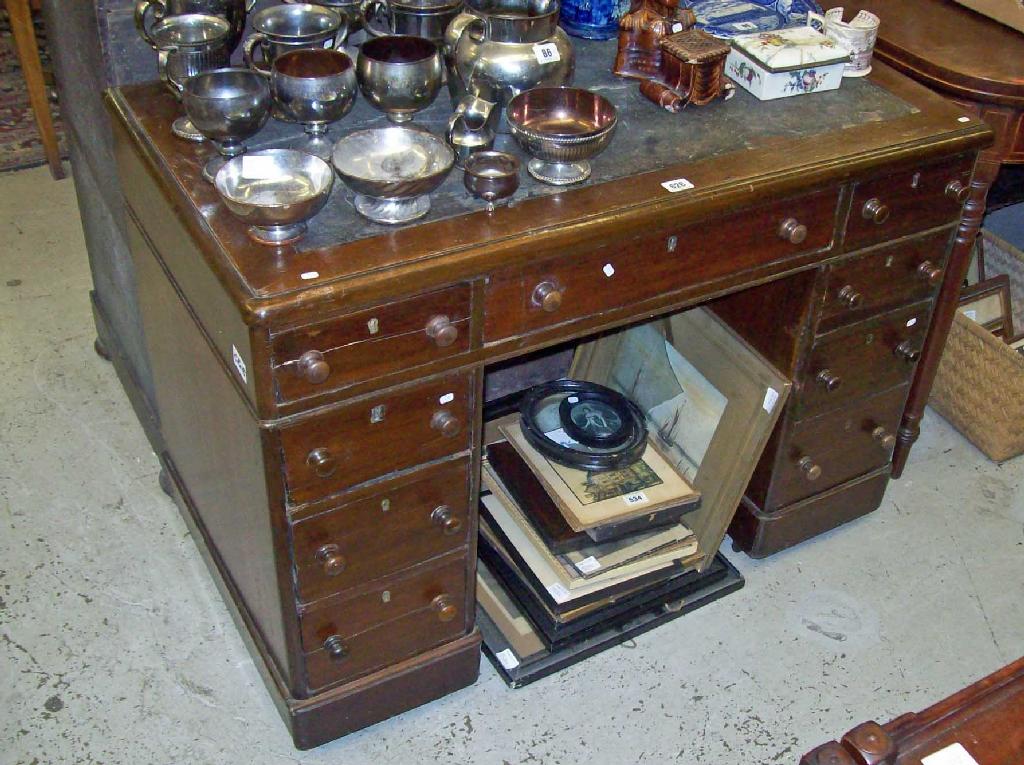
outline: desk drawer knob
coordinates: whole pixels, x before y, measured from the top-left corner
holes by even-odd
[[[345,659],[348,655],[348,650],[340,636],[336,635],[332,635],[324,641],[323,646],[332,660],[339,661]]]
[[[456,617],[458,610],[452,601],[450,596],[445,593],[434,598],[431,604],[440,622],[450,622]]]
[[[807,236],[807,227],[794,218],[787,218],[780,223],[777,233],[780,238],[793,244],[798,245],[804,242]]]
[[[920,350],[915,347],[911,340],[905,340],[894,347],[894,355],[898,358],[902,359],[908,363],[916,363],[920,357]]]
[[[318,448],[311,451],[307,457],[307,464],[314,469],[316,475],[322,478],[330,477],[337,470],[337,462],[333,455],[325,448]]]
[[[318,561],[322,564],[324,574],[332,577],[340,575],[346,568],[346,558],[340,554],[338,545],[334,544],[326,544],[317,549],[315,556]]]
[[[325,361],[321,352],[314,350],[305,352],[301,355],[298,361],[298,372],[305,380],[312,384],[319,384],[324,382],[330,374],[331,370],[329,364]]]
[[[804,455],[797,463],[797,465],[803,473],[806,479],[810,481],[815,481],[820,478],[822,471],[821,467],[815,463],[813,461],[810,457]]]
[[[970,187],[958,180],[952,180],[945,186],[945,195],[949,198],[961,205],[965,203],[968,199],[970,194]]]
[[[458,533],[462,528],[462,521],[453,515],[450,509],[447,505],[442,505],[435,508],[431,514],[431,519],[433,523],[441,528],[444,534],[450,536]]]
[[[826,392],[833,392],[841,386],[842,380],[838,375],[834,374],[831,370],[826,368],[819,371],[816,377],[816,381],[825,388]]]
[[[532,301],[533,305],[540,308],[546,312],[554,312],[560,307],[563,299],[563,291],[560,285],[553,281],[549,280],[545,280],[538,284],[533,291],[532,296]]]
[[[446,347],[450,346],[457,340],[459,333],[458,328],[452,323],[447,315],[437,315],[430,318],[425,327],[426,334],[433,339],[438,347]]]
[[[878,198],[872,198],[865,202],[862,208],[862,216],[867,220],[872,221],[877,224],[883,224],[888,220],[890,213],[890,208]]]
[[[887,451],[889,451],[893,449],[896,443],[896,436],[888,432],[883,427],[879,426],[873,429],[871,433],[872,437],[878,442],[881,447]]]
[[[459,434],[461,430],[461,423],[457,417],[448,411],[442,410],[434,413],[430,423],[431,427],[447,437],[453,437]]]
[[[929,285],[934,286],[940,282],[942,277],[942,270],[934,265],[931,261],[925,260],[919,264],[916,270],[917,274],[923,278]]]
[[[863,295],[855,290],[852,285],[846,285],[839,290],[838,295],[839,300],[850,309],[856,309],[863,303]]]

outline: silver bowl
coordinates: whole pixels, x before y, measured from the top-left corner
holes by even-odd
[[[602,96],[583,89],[567,87],[540,87],[520,93],[509,102],[506,112],[510,129],[518,144],[534,158],[528,164],[529,173],[539,181],[553,185],[564,185],[582,182],[591,176],[589,160],[605,149],[610,142],[617,123],[616,109],[612,103]]]
[[[402,35],[387,35],[366,40],[361,46],[356,65],[357,77],[362,94],[374,107],[384,112],[390,121],[398,123],[410,121],[415,113],[430,106],[438,95],[443,82],[443,62],[439,47],[432,41],[421,37]]]
[[[466,189],[475,196],[485,201],[489,212],[493,211],[495,201],[511,196],[518,189],[520,162],[513,156],[504,152],[492,151],[480,151],[472,154],[465,161],[463,182]]]
[[[270,86],[279,117],[289,121],[301,123],[311,138],[303,149],[329,161],[331,145],[326,136],[330,124],[343,118],[352,109],[357,89],[354,63],[348,55],[341,51],[325,49],[302,49],[289,52],[277,57],[272,66]]]
[[[379,223],[400,224],[422,217],[430,210],[429,194],[443,182],[454,164],[454,153],[444,141],[423,130],[410,127],[390,126],[384,128],[361,130],[344,137],[335,144],[333,155],[334,166],[344,183],[356,193],[355,208],[364,216]]]
[[[219,153],[208,161],[203,171],[204,177],[211,182],[226,159],[245,152],[244,141],[260,131],[269,118],[271,102],[270,90],[264,77],[246,68],[222,68],[197,74],[186,81],[182,94],[182,101],[190,121],[202,135],[213,142]]]
[[[286,149],[267,149],[238,156],[227,161],[215,177],[215,187],[229,210],[237,217],[250,225],[249,235],[262,244],[280,245],[299,240],[307,230],[306,222],[320,211],[328,199],[333,182],[331,167],[324,160],[304,152]]]

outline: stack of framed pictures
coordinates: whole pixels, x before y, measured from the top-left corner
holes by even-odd
[[[742,588],[742,576],[717,552],[727,527],[787,397],[791,384],[707,309],[696,309],[612,334],[578,347],[568,377],[604,386],[632,401],[644,417],[647,442],[636,462],[614,470],[596,472],[562,464],[541,453],[523,431],[522,412],[504,415],[489,424],[481,484],[478,596],[478,621],[488,654],[508,684],[518,687]],[[559,440],[559,430],[540,427],[536,431]]]

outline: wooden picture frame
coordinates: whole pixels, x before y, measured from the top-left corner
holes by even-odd
[[[1009,344],[1021,338],[1014,332],[1010,286],[1008,274],[999,274],[964,288],[960,294],[958,310],[966,316]]]
[[[686,524],[696,533],[702,558],[698,568],[702,571],[713,559],[790,392],[792,383],[707,308],[695,308],[668,318],[628,328],[579,346],[570,371],[570,377],[599,383],[634,397],[647,416],[651,433],[664,432],[666,422],[652,417],[651,410],[666,416],[670,411],[653,405],[635,383],[637,369],[629,369],[628,347],[633,340],[629,333],[644,333],[646,343],[651,336],[649,328],[653,327],[663,343],[665,364],[669,363],[669,347],[686,361],[688,366],[725,400],[724,409],[701,455],[695,454],[692,482],[702,494],[702,507],[686,516]]]

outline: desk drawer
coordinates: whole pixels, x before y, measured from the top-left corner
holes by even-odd
[[[846,250],[852,250],[865,245],[877,243],[958,220],[969,189],[973,165],[971,158],[958,158],[952,161],[919,167],[856,184],[846,234]]]
[[[385,580],[379,586],[353,598],[334,597],[317,603],[301,615],[301,631],[309,688],[313,689],[368,673],[465,634],[468,628],[466,605],[468,571],[466,557],[458,557],[445,563]]]
[[[817,338],[804,371],[799,380],[795,406],[797,418],[805,419],[842,406],[855,399],[907,382],[912,374],[924,340],[931,304],[923,303],[840,329]]]
[[[908,388],[904,385],[860,401],[841,410],[797,423],[787,437],[764,509],[769,512],[787,504],[809,497],[888,463],[895,440],[896,431],[901,421]]]
[[[380,578],[459,548],[467,543],[470,524],[468,520],[469,460],[461,459],[454,462],[426,468],[403,480],[394,482],[386,490],[320,515],[297,522],[293,528],[294,561],[299,599],[307,603],[365,582]]]
[[[487,281],[486,298],[485,341],[491,342],[535,330],[588,317],[778,261],[832,246],[839,191],[831,189],[801,197],[785,200],[683,228],[671,234],[677,238],[675,250],[669,251],[666,244],[668,234],[637,239],[586,254],[577,254],[520,269],[500,271]]]
[[[289,402],[339,389],[402,369],[407,369],[465,352],[470,348],[470,290],[468,285],[456,286],[285,332],[272,338],[273,374],[276,396],[280,402]]]
[[[941,232],[912,241],[885,248],[831,267],[823,303],[818,332],[823,333],[840,325],[852,323],[900,306],[934,298],[940,286],[950,238],[949,232]]]
[[[280,434],[288,496],[293,505],[309,502],[346,489],[384,474],[413,467],[467,449],[471,443],[472,401],[472,372],[430,379],[414,386],[382,392],[282,428]]]

